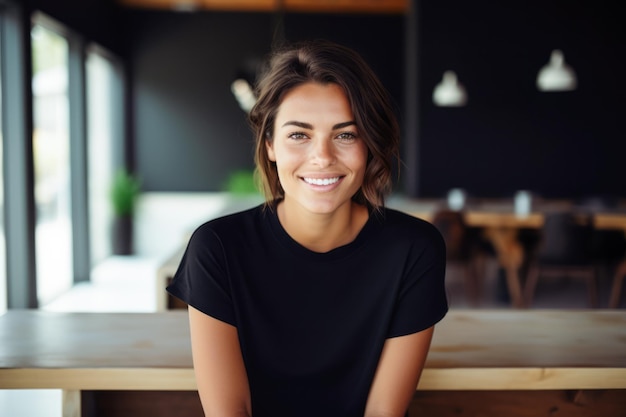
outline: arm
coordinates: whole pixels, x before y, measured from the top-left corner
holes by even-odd
[[[189,306],[189,314],[192,350],[194,368],[199,394],[204,412],[206,417],[246,417],[251,415],[251,405],[249,388],[247,376],[242,356],[236,327],[209,316]]]
[[[431,327],[423,331],[403,336],[386,339],[366,404],[365,417],[400,417],[404,416],[416,389],[426,359],[433,333],[435,327]]]

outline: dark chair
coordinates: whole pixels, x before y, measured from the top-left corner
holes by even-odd
[[[461,268],[463,272],[467,296],[471,305],[479,305],[482,295],[482,271],[480,254],[475,243],[471,229],[466,224],[462,212],[448,209],[439,209],[434,214],[432,222],[438,229],[442,235],[446,244],[447,269],[454,268]]]
[[[626,258],[625,256],[621,263],[617,265],[613,279],[608,308],[617,308],[619,307],[622,294],[622,287],[624,278],[626,278]]]
[[[598,305],[597,285],[598,287],[596,268],[591,253],[590,247],[593,228],[590,216],[576,213],[572,211],[546,213],[539,244],[530,265],[524,293],[526,305],[531,305],[539,278],[551,277],[556,278],[579,278],[587,280],[589,304],[592,308]]]

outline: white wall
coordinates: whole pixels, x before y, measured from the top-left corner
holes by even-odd
[[[192,193],[178,192],[148,192],[141,195],[138,202],[137,212],[134,229],[134,248],[136,256],[160,259],[166,259],[184,246],[193,230],[203,223],[214,218],[237,211],[252,207],[263,202],[262,195],[238,196],[227,193],[199,192]]]

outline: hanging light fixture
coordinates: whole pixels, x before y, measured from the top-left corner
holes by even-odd
[[[442,80],[435,88],[433,92],[433,101],[435,105],[445,107],[458,107],[466,105],[468,99],[466,91],[464,87],[458,80],[456,73],[449,70],[444,72]]]
[[[565,63],[563,52],[559,50],[552,50],[549,63],[540,69],[537,78],[537,88],[541,91],[569,91],[577,89],[577,78],[573,69]]]
[[[239,107],[248,114],[256,102],[257,98],[254,90],[254,86],[263,62],[261,58],[255,57],[249,57],[240,65],[236,72],[234,79],[231,84],[231,91],[239,105]]]
[[[247,80],[242,78],[238,78],[233,81],[231,85],[231,91],[235,97],[241,109],[248,114],[256,102],[256,97],[254,93],[253,88]]]

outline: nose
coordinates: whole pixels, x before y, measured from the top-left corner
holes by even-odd
[[[324,139],[319,139],[313,143],[312,153],[312,157],[313,163],[321,167],[324,167],[332,165],[335,159],[335,155],[332,141]]]

